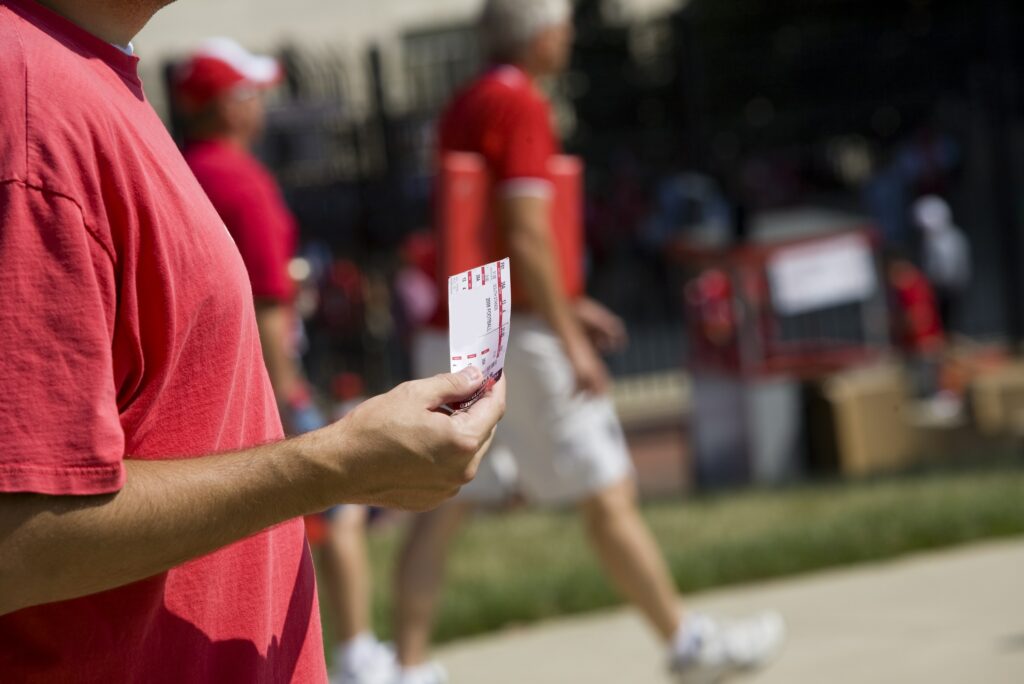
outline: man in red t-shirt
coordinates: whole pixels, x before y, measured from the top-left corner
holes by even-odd
[[[173,96],[184,119],[186,139],[184,157],[234,239],[249,275],[264,358],[287,434],[298,434],[322,427],[325,421],[314,403],[295,346],[297,320],[293,305],[294,285],[287,271],[297,243],[297,226],[273,177],[250,151],[265,125],[264,91],[279,82],[283,72],[273,57],[253,55],[229,38],[215,38],[207,41],[174,71]],[[333,665],[335,684],[390,684],[395,664],[393,652],[380,644],[370,629],[370,573],[365,534],[367,511],[365,506],[338,506],[323,514],[329,530],[323,545],[320,568],[333,618],[336,643]]]
[[[466,414],[448,417],[433,409],[472,394],[484,380],[478,374],[446,375],[407,385],[367,402],[339,423],[285,442],[261,353],[248,278],[234,242],[146,100],[129,40],[162,4],[163,0],[0,0],[0,338],[0,436],[0,682],[321,682],[326,681],[314,577],[300,517],[342,502],[427,509],[455,493],[472,475],[503,408],[503,384]]]
[[[231,39],[218,38],[207,41],[175,69],[172,95],[184,121],[186,141],[183,155],[237,245],[250,279],[266,365],[280,407],[286,432],[296,433],[296,418],[309,404],[309,392],[295,356],[291,340],[294,312],[291,305],[296,290],[287,270],[297,244],[297,226],[273,177],[249,151],[265,124],[263,91],[279,82],[283,72],[272,57],[252,55]]]
[[[582,513],[589,539],[612,582],[645,616],[665,642],[673,668],[684,681],[704,681],[726,672],[758,665],[776,651],[782,640],[781,618],[770,613],[723,628],[705,617],[681,613],[670,573],[637,507],[633,467],[608,390],[608,373],[598,351],[624,344],[626,330],[618,318],[574,288],[564,260],[582,261],[584,255],[559,253],[559,245],[572,244],[556,232],[570,227],[553,224],[552,161],[559,151],[550,106],[535,80],[561,72],[568,63],[572,36],[571,7],[567,0],[487,0],[481,17],[482,41],[494,63],[483,75],[455,96],[444,113],[439,126],[439,152],[475,153],[484,159],[491,181],[493,239],[485,241],[508,250],[514,285],[525,296],[515,300],[505,368],[512,381],[507,415],[479,477],[453,502],[417,519],[402,557],[399,578],[397,644],[404,684],[432,684],[445,680],[441,668],[424,662],[446,549],[473,504],[498,500],[514,487],[533,500],[550,504],[576,503]],[[439,331],[425,331],[416,342],[415,360],[419,374],[447,367],[447,338]]]

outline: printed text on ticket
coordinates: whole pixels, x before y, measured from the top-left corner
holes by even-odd
[[[451,372],[455,373],[473,364],[483,371],[487,381],[478,394],[452,408],[459,410],[467,408],[477,401],[502,375],[510,326],[510,301],[509,258],[450,276],[448,283],[449,333]]]

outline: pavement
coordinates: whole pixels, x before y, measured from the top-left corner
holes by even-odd
[[[784,614],[789,632],[787,645],[774,664],[761,672],[732,681],[754,684],[853,683],[1024,683],[1024,541],[1024,537],[996,543],[988,543],[697,595],[688,605],[694,609],[725,618],[769,607]],[[438,650],[437,657],[447,667],[453,684],[605,684],[665,684],[672,681],[663,670],[665,653],[639,617],[624,608],[558,620],[454,643]]]

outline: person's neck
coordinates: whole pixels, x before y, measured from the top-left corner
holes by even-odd
[[[531,81],[537,81],[543,77],[543,73],[532,67],[528,61],[518,61],[511,64],[524,73]]]
[[[551,72],[538,60],[531,59],[528,55],[521,59],[513,61],[512,65],[524,72],[532,81],[539,81],[551,76]]]
[[[38,0],[36,1],[101,39],[112,44],[126,47],[159,8],[167,3],[159,0]]]
[[[190,140],[197,143],[204,142],[210,142],[227,145],[247,152],[251,151],[254,142],[250,136],[222,131],[217,132],[199,133],[192,136]]]
[[[254,143],[253,136],[241,133],[228,133],[221,137],[222,140],[244,151],[251,151]]]

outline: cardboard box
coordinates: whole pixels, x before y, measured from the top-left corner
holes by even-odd
[[[976,428],[983,435],[990,436],[1010,434],[1024,435],[1024,361],[1014,361],[1002,367],[977,374],[971,383],[969,395]]]
[[[840,472],[845,475],[857,476],[896,469],[908,464],[915,453],[916,435],[909,414],[911,406],[908,381],[904,369],[895,363],[881,364],[840,372],[823,379],[810,388],[807,406],[812,469]]]

